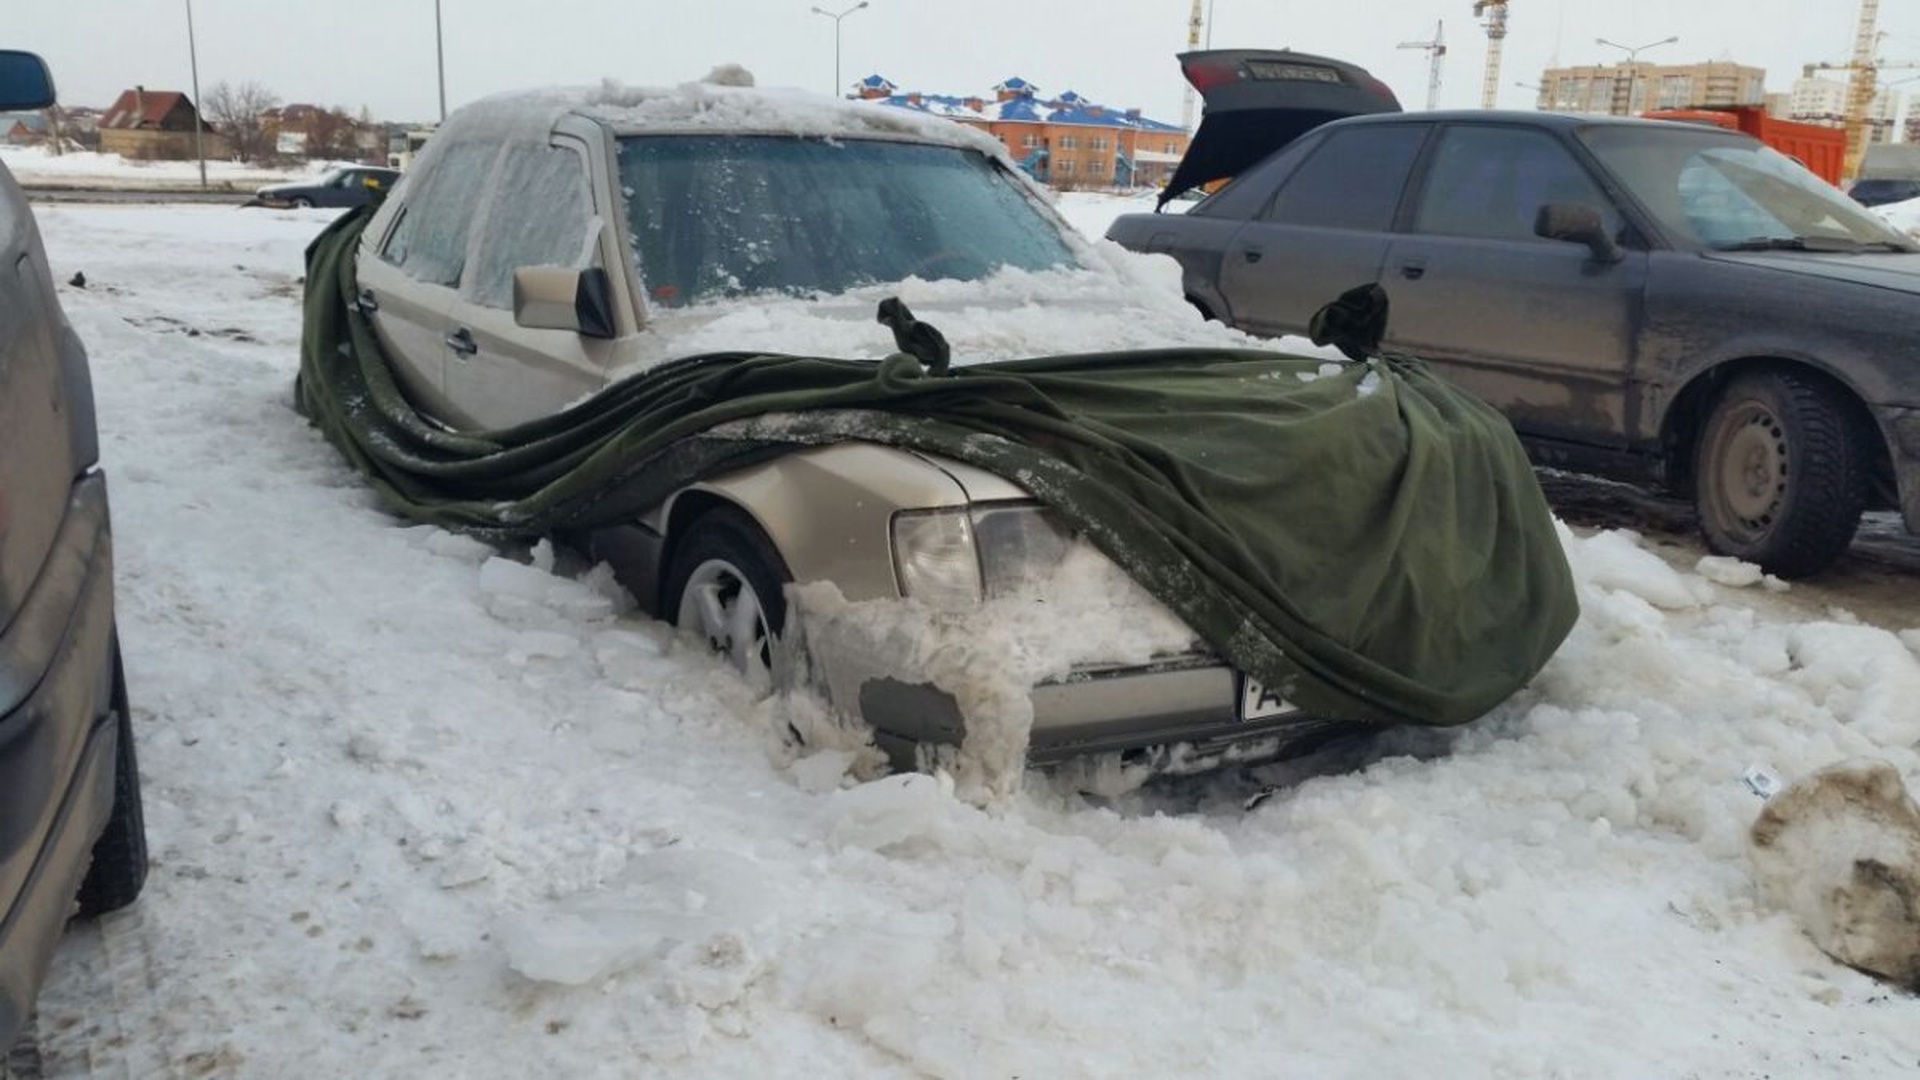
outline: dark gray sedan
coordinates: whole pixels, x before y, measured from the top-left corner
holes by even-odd
[[[398,170],[373,166],[347,166],[333,169],[314,180],[265,186],[258,190],[252,204],[274,206],[348,208],[363,205],[397,181],[400,175]]]
[[[1385,350],[1412,354],[1505,412],[1538,461],[1692,493],[1708,545],[1787,577],[1818,572],[1847,548],[1865,508],[1899,507],[1910,531],[1920,531],[1920,262],[1914,242],[1788,158],[1742,134],[1671,122],[1498,112],[1363,115],[1323,124],[1276,150],[1186,213],[1122,216],[1106,235],[1134,251],[1169,253],[1183,265],[1185,294],[1205,315],[1258,334],[1303,334],[1314,311],[1351,287],[1378,282],[1390,298]]]

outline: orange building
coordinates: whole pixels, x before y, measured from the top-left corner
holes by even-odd
[[[954,96],[901,91],[891,82],[875,74],[855,85],[853,97],[951,119],[983,130],[1004,145],[1012,158],[1037,179],[1059,189],[1162,186],[1186,150],[1190,134],[1181,127],[1144,118],[1138,109],[1115,109],[1093,102],[1072,91],[1049,98],[1023,79],[1013,77],[993,87],[991,100],[981,96]]]

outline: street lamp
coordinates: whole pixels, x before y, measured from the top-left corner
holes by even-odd
[[[834,23],[835,47],[835,68],[833,93],[837,94],[841,93],[841,48],[840,23],[846,16],[869,6],[869,0],[859,0],[861,1],[837,13],[815,6],[810,9],[813,13],[830,18]]]
[[[1640,52],[1658,46],[1678,42],[1678,36],[1669,37],[1635,47],[1626,46],[1603,38],[1596,38],[1596,43],[1602,45],[1620,49],[1627,53],[1630,71],[1628,91],[1625,104],[1625,113],[1631,115],[1634,95],[1637,85],[1637,57]]]

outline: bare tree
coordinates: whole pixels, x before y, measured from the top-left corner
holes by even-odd
[[[305,153],[309,158],[330,160],[357,157],[355,142],[355,122],[341,109],[337,107],[330,110],[316,110],[307,121]]]
[[[262,162],[273,156],[274,149],[262,119],[263,113],[279,104],[279,97],[251,80],[234,87],[223,80],[211,88],[203,103],[202,116],[213,122],[235,155],[243,161]]]

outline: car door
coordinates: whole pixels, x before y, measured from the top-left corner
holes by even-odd
[[[1219,270],[1220,291],[1234,326],[1259,334],[1305,333],[1313,313],[1346,290],[1378,281],[1392,237],[1389,233],[1409,175],[1430,125],[1420,123],[1362,124],[1329,132],[1308,157],[1287,176],[1270,202],[1229,240]]]
[[[1523,435],[1610,446],[1626,444],[1635,335],[1642,307],[1648,256],[1646,250],[1622,249],[1619,261],[1605,262],[1587,245],[1543,238],[1533,233],[1538,212],[1547,202],[1593,207],[1609,237],[1623,237],[1623,216],[1583,163],[1553,132],[1521,125],[1453,124],[1442,126],[1428,156],[1407,231],[1392,241],[1383,282],[1390,301],[1385,347],[1420,356],[1445,377],[1502,411]]]
[[[445,391],[445,370],[450,350],[447,341],[457,289],[466,267],[470,226],[479,208],[499,145],[471,142],[446,147],[428,172],[415,180],[382,237],[369,237],[356,264],[359,285],[358,304],[367,312],[400,384],[417,407],[444,420],[457,421]]]
[[[455,414],[477,427],[506,427],[553,413],[604,386],[614,343],[567,330],[522,327],[514,320],[512,275],[521,267],[585,268],[601,265],[600,243],[605,216],[597,213],[584,147],[565,137],[553,145],[510,143],[502,156],[483,235],[477,237],[473,269],[451,305],[445,387]]]

